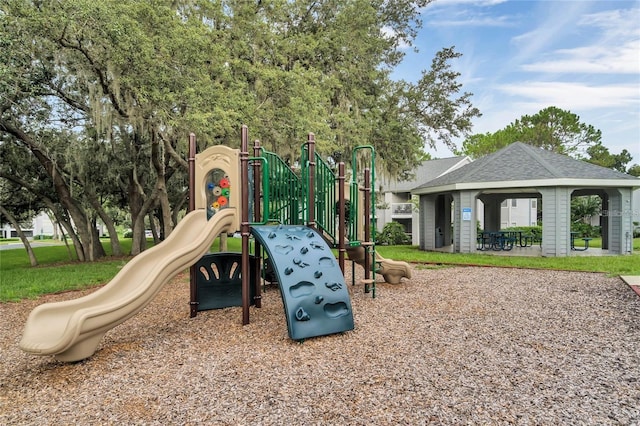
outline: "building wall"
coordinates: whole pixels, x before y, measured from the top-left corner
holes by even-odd
[[[41,235],[48,236],[53,236],[57,235],[56,230],[48,215],[44,212],[40,212],[33,220],[30,228],[22,229],[28,237],[32,237]],[[17,234],[15,229],[9,223],[5,223],[0,230],[0,236],[3,238],[16,238]]]
[[[535,226],[537,221],[537,199],[524,198],[520,199],[515,198],[505,200],[501,206],[501,228],[505,228],[519,226]]]

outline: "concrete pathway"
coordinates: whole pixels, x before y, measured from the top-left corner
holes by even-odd
[[[620,276],[621,279],[627,283],[634,292],[640,296],[640,276]]]
[[[45,242],[29,241],[32,248],[38,247],[42,247],[58,245],[62,245],[65,243],[59,241]],[[19,249],[23,249],[26,247],[20,241],[15,243],[4,244],[0,245],[0,251],[5,250]]]

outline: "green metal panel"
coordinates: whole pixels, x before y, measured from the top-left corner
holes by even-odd
[[[266,188],[268,195],[268,204],[264,206],[265,214],[268,213],[269,220],[285,224],[302,224],[304,219],[302,212],[301,180],[285,162],[278,156],[261,148],[261,157],[265,158],[268,164],[268,185]]]
[[[314,211],[315,223],[318,228],[323,231],[325,235],[331,239],[333,244],[337,243],[338,234],[337,219],[337,210],[336,206],[338,200],[336,188],[337,177],[331,168],[321,157],[316,151],[315,154],[315,166]],[[308,197],[309,192],[309,171],[308,150],[305,143],[302,149],[302,165],[303,187],[301,193]],[[308,211],[305,219],[308,219]]]

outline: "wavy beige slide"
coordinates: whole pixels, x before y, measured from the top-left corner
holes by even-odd
[[[164,285],[178,273],[193,264],[208,251],[216,237],[223,231],[234,232],[235,209],[229,208],[216,213],[211,219],[207,221],[206,211],[201,209],[190,212],[183,218],[165,241],[134,257],[123,268],[108,284],[91,294],[74,300],[44,304],[37,307],[31,312],[27,320],[20,346],[23,351],[39,355],[54,355],[57,360],[68,362],[79,361],[92,355],[106,332],[139,312],[153,299]]]
[[[382,275],[386,282],[392,284],[399,284],[402,278],[412,279],[412,271],[410,266],[407,262],[388,259],[382,257],[376,253],[376,262],[378,265],[375,270],[375,273]],[[346,249],[349,259],[364,267],[365,254],[365,250],[363,246],[357,246],[355,247],[347,247]]]

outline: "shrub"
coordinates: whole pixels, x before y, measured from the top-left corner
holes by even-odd
[[[411,240],[409,236],[405,233],[404,226],[397,222],[393,222],[386,223],[382,231],[377,235],[377,239],[376,243],[384,245],[393,245],[410,244]]]
[[[507,231],[520,231],[525,235],[541,236],[542,234],[542,226],[521,226],[517,227],[510,227],[502,229],[502,230]]]
[[[577,232],[583,237],[601,237],[601,228],[598,226],[594,226],[581,222],[574,222],[572,226],[572,231]]]

